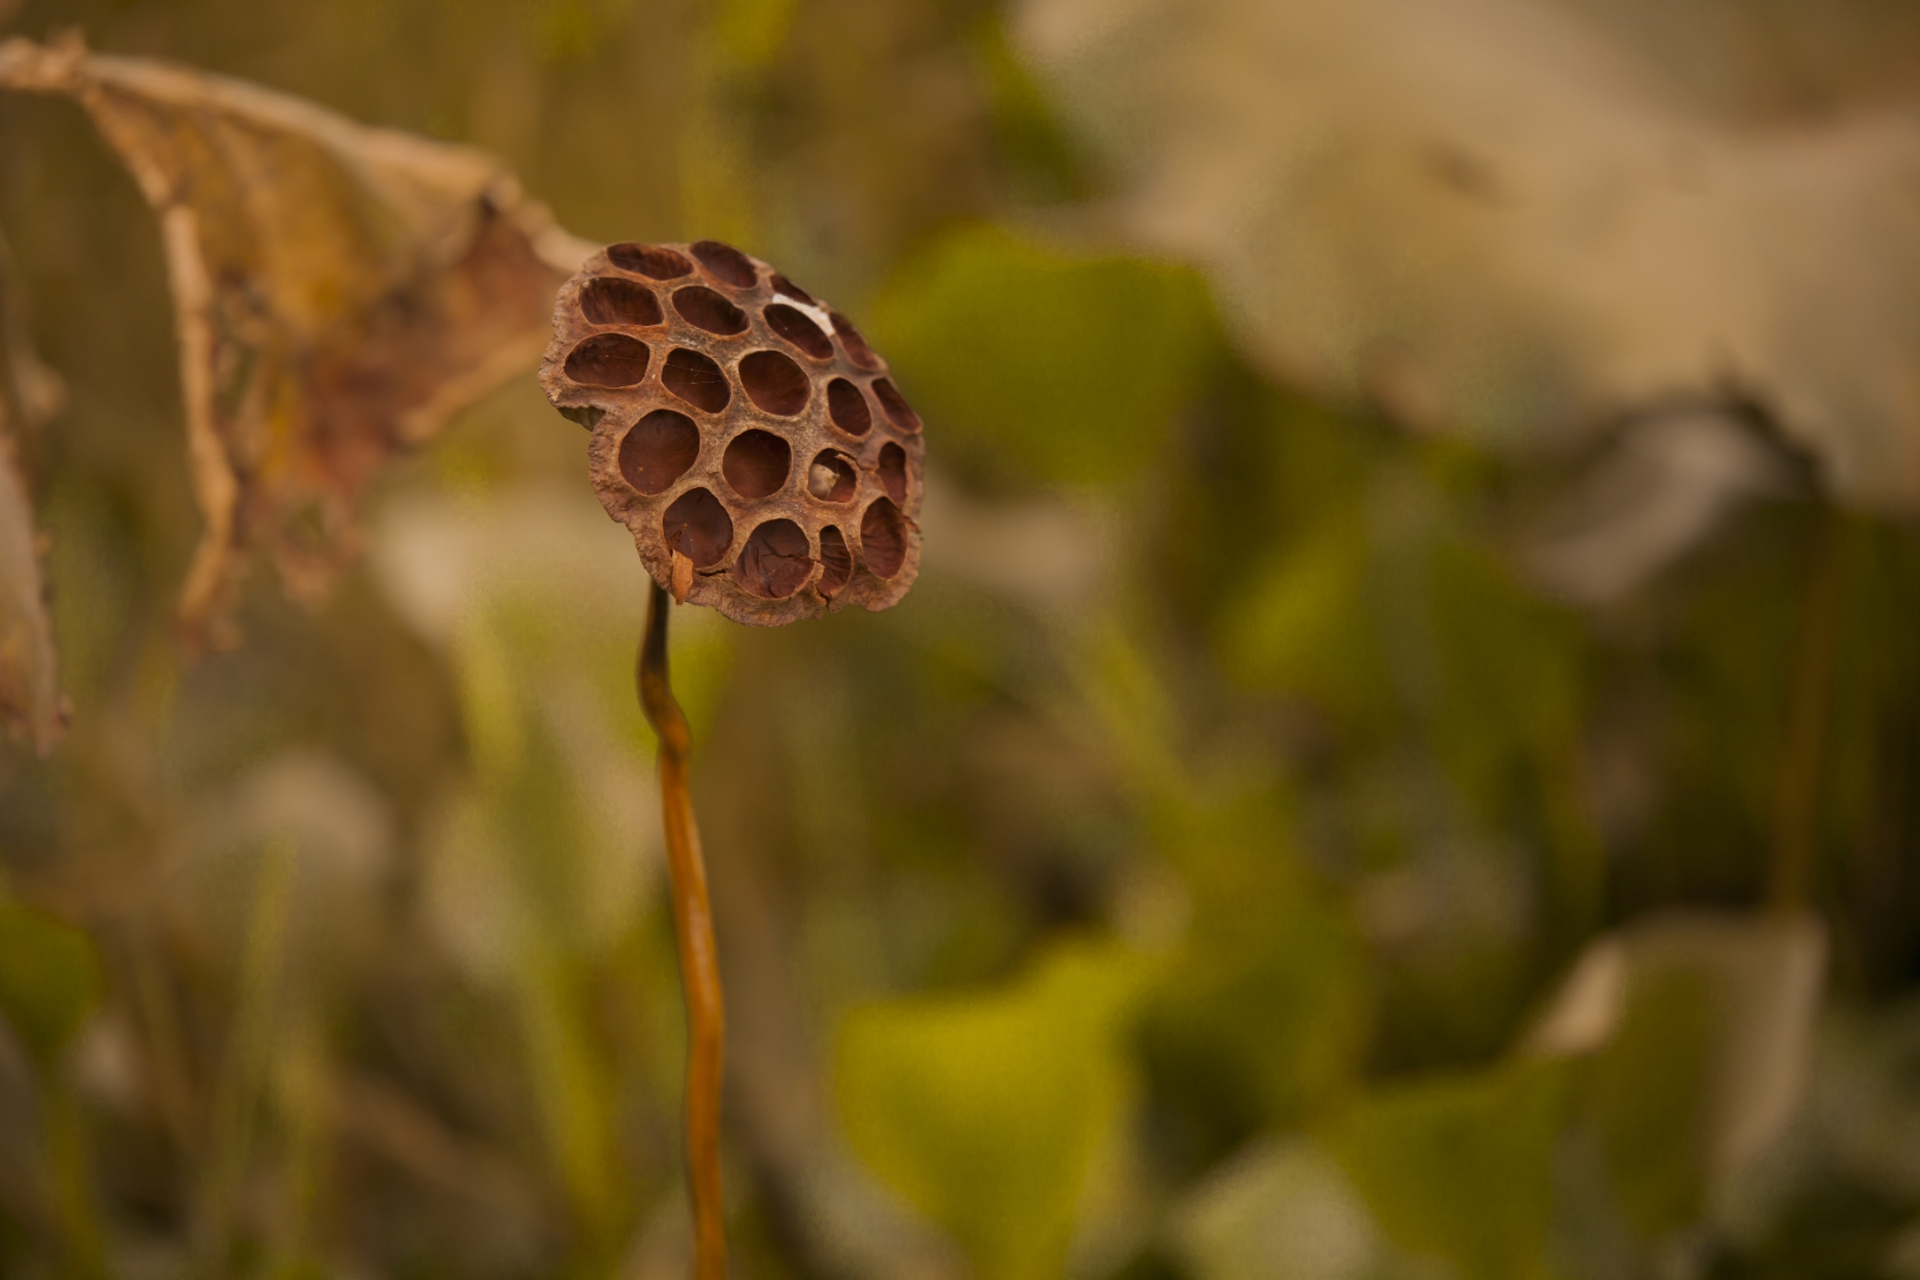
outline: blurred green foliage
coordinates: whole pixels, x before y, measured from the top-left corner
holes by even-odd
[[[1147,962],[1118,948],[1066,944],[1044,957],[1011,990],[981,995],[922,997],[852,1010],[840,1025],[836,1078],[840,1114],[854,1149],[928,1214],[954,1231],[984,1278],[1019,1280],[1060,1274],[1090,1163],[1121,1117],[1128,1090],[1120,1030],[1146,973]]]
[[[56,1070],[57,1060],[101,998],[103,981],[100,962],[92,944],[84,933],[16,901],[0,900],[0,1011],[42,1071]]]
[[[673,679],[689,712],[731,1017],[728,1159],[741,1275],[1339,1280],[1920,1274],[1919,1088],[1920,550],[1911,529],[1787,496],[1743,509],[1671,571],[1604,607],[1553,600],[1517,567],[1527,518],[1556,494],[1554,468],[1402,432],[1362,409],[1304,403],[1235,356],[1195,270],[1131,256],[1097,229],[1099,187],[983,6],[929,0],[448,5],[43,0],[18,10],[22,30],[82,21],[97,48],[164,55],[302,92],[361,117],[495,147],[585,236],[735,236],[863,324],[929,425],[926,567],[899,608],[760,633],[677,612]],[[686,1270],[678,1111],[683,1030],[656,850],[648,736],[631,697],[642,571],[585,486],[582,437],[525,382],[484,402],[373,495],[367,570],[311,613],[257,584],[239,651],[188,659],[170,639],[171,597],[194,539],[159,240],[131,186],[68,108],[0,100],[0,217],[26,275],[38,347],[72,387],[67,415],[22,447],[45,524],[74,728],[51,760],[0,752],[0,1271],[9,1275],[670,1276]],[[1805,870],[1825,941],[1777,893],[1782,765],[1811,732],[1816,801]],[[1830,662],[1807,661],[1809,617],[1835,635]]]
[[[873,310],[872,335],[926,414],[945,425],[951,464],[1004,481],[1088,484],[1112,483],[1133,476],[1158,452],[1173,417],[1191,392],[1211,337],[1204,288],[1192,270],[1122,257],[1058,251],[992,225],[951,230],[899,268]]]
[[[1386,1230],[1405,1248],[1446,1258],[1463,1274],[1498,1280],[1525,1280],[1557,1274],[1547,1251],[1554,1209],[1553,1162],[1567,1080],[1564,1065],[1527,1063],[1494,1071],[1427,1080],[1382,1090],[1336,1121],[1329,1143]]]

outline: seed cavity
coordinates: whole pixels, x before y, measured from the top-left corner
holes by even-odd
[[[769,328],[809,356],[817,360],[830,360],[833,355],[832,342],[818,326],[797,308],[777,303],[767,307],[764,313]]]
[[[873,370],[881,367],[880,361],[857,330],[847,318],[837,312],[830,312],[831,322],[850,360],[864,369]]]
[[[852,576],[853,559],[843,534],[836,526],[828,525],[820,529],[820,555],[822,571],[818,586],[821,595],[829,599],[836,597]]]
[[[851,435],[858,437],[866,435],[871,428],[872,414],[865,396],[853,382],[844,378],[834,378],[828,388],[828,405],[830,418],[835,426]]]
[[[874,393],[887,417],[895,426],[907,431],[919,431],[922,425],[921,420],[887,378],[874,379],[872,386]]]
[[[741,251],[721,242],[710,240],[703,240],[690,245],[691,252],[715,279],[738,288],[751,288],[757,283],[758,273],[751,260]]]
[[[662,521],[662,537],[670,550],[675,550],[686,556],[696,568],[708,568],[723,559],[732,542],[733,528],[731,517],[716,497],[706,488],[692,488],[668,505]]]
[[[650,359],[650,350],[644,343],[624,334],[606,333],[589,337],[574,347],[567,357],[565,371],[570,380],[583,385],[613,388],[633,386],[645,379]]]
[[[776,294],[783,295],[800,303],[810,306],[817,305],[814,298],[782,274],[776,272],[771,277],[771,283]]]
[[[660,246],[627,242],[611,245],[607,251],[609,261],[616,267],[657,280],[676,279],[692,273],[693,265],[680,253]]]
[[[813,570],[805,533],[792,520],[776,519],[762,524],[750,535],[734,567],[734,579],[750,593],[769,599],[784,599],[799,590]]]
[[[590,322],[601,325],[654,326],[662,323],[664,317],[659,301],[651,289],[639,282],[616,277],[603,277],[591,281],[581,290],[580,299],[582,311]]]
[[[747,316],[741,309],[718,293],[703,286],[688,286],[674,291],[673,304],[676,311],[691,324],[707,332],[722,336],[732,336],[744,332],[748,326]]]
[[[649,495],[662,494],[693,465],[699,454],[700,438],[695,424],[684,415],[672,410],[660,409],[645,415],[626,432],[619,449],[618,462],[621,475],[638,492]]]
[[[908,486],[905,451],[898,443],[888,442],[882,446],[878,460],[878,475],[883,489],[895,504],[905,505],[908,498]]]
[[[819,453],[810,465],[807,484],[809,493],[821,500],[839,503],[848,502],[854,497],[858,483],[858,474],[852,459],[836,450],[826,450]]]
[[[875,499],[863,515],[860,532],[863,555],[868,569],[883,579],[892,579],[904,564],[906,548],[905,521],[897,506],[888,497]]]
[[[703,354],[684,348],[676,348],[669,354],[660,378],[668,391],[690,404],[709,413],[717,413],[726,408],[731,399],[732,392],[727,378],[717,363]]]
[[[753,429],[741,433],[729,443],[723,456],[722,472],[730,487],[744,499],[760,499],[775,493],[785,485],[791,468],[791,447],[787,441],[767,430]]]
[[[811,392],[811,381],[799,365],[786,355],[775,351],[756,351],[744,357],[739,364],[740,381],[749,399],[764,412],[779,416],[794,416],[803,410]]]

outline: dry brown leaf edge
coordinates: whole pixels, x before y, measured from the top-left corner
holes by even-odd
[[[299,98],[154,60],[91,54],[76,36],[43,45],[19,38],[0,44],[0,88],[68,96],[84,107],[158,216],[174,302],[192,482],[207,524],[178,603],[183,632],[194,645],[230,646],[236,589],[257,550],[272,558],[290,595],[311,601],[323,592],[357,548],[353,500],[387,461],[434,436],[456,411],[537,362],[548,339],[555,291],[592,248],[558,228],[500,160],[481,151],[362,125]]]

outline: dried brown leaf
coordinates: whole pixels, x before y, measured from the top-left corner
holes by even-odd
[[[191,637],[228,642],[234,591],[254,548],[270,552],[290,593],[309,599],[324,588],[356,546],[351,507],[356,494],[395,454],[434,435],[454,412],[537,359],[547,337],[555,291],[584,254],[496,159],[476,150],[360,125],[295,97],[152,60],[92,55],[75,39],[46,47],[15,39],[0,46],[0,88],[69,95],[85,107],[159,216],[174,298],[193,480],[207,524],[179,605]]]

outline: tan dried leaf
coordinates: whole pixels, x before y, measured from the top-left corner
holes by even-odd
[[[0,45],[0,88],[70,95],[84,106],[159,215],[176,310],[192,474],[207,526],[179,605],[188,635],[204,641],[230,642],[232,597],[252,549],[267,549],[291,594],[309,599],[326,586],[356,545],[351,506],[358,492],[393,455],[434,435],[454,412],[537,359],[548,335],[554,294],[586,252],[524,196],[510,171],[484,152],[356,123],[292,96],[151,60],[92,55],[75,39],[47,47],[16,39]]]

